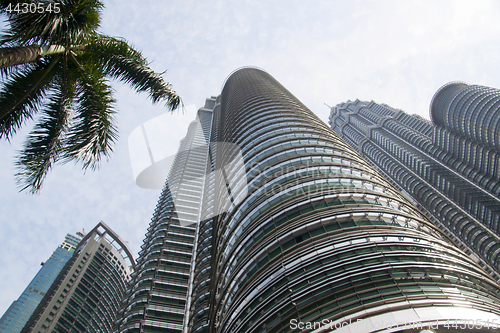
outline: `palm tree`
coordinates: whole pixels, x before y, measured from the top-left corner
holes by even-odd
[[[103,35],[96,32],[100,22],[100,11],[104,8],[100,0],[62,0],[10,1],[0,0],[0,11],[6,14],[10,28],[0,39],[0,63],[3,85],[0,89],[0,137],[8,140],[29,120],[34,119],[36,123],[16,163],[20,171],[16,175],[22,190],[28,190],[33,193],[38,192],[50,168],[57,162],[77,161],[82,163],[84,169],[98,167],[103,157],[109,158],[117,137],[117,130],[114,124],[114,100],[108,79],[122,80],[139,92],[147,92],[154,104],[163,100],[170,111],[176,109],[181,102],[179,97],[168,83],[161,76],[150,69],[144,56],[121,39]]]

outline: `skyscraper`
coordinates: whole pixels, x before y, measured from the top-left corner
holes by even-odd
[[[16,299],[0,319],[0,332],[7,333],[19,333],[29,318],[44,296],[59,273],[66,263],[71,257],[81,239],[79,235],[75,236],[70,234],[67,234],[63,243],[56,249],[48,260],[42,264],[42,266],[38,272],[21,295],[17,301]]]
[[[133,258],[125,243],[104,223],[100,222],[81,241],[72,257],[68,261],[52,284],[42,300],[27,322],[21,332],[31,333],[48,332],[111,332],[118,309],[132,268],[135,263]]]
[[[209,99],[183,141],[147,233],[117,327],[120,332],[286,332],[294,331],[326,332],[336,328],[360,332],[397,331],[416,328],[411,325],[436,326],[467,318],[485,327],[487,322],[500,322],[500,302],[497,283],[458,248],[370,165],[269,74],[256,68],[245,68],[233,72],[226,81],[220,96]]]
[[[132,275],[131,286],[125,301],[118,325],[121,331],[146,331],[163,330],[167,332],[182,332],[184,323],[184,318],[189,307],[188,300],[192,290],[193,262],[193,254],[196,248],[197,228],[199,221],[205,171],[207,167],[208,146],[213,108],[215,104],[215,97],[206,100],[206,105],[198,111],[197,119],[190,124],[186,137],[181,141],[178,153],[171,168],[167,185],[162,192],[140,252],[135,271]]]
[[[330,122],[332,128],[374,165],[425,212],[436,224],[466,252],[470,255],[496,279],[500,280],[500,182],[499,178],[500,156],[500,90],[457,82],[450,82],[438,90],[432,100],[430,110],[432,123],[422,118],[375,102],[349,101],[332,108]]]
[[[469,139],[483,147],[492,149],[496,152],[500,152],[500,90],[498,89],[476,85],[471,85],[461,82],[450,82],[439,89],[434,96],[430,108],[430,117],[437,126],[442,126],[452,133],[459,136]],[[485,162],[483,158],[469,161],[478,167]],[[492,174],[498,181],[498,172]],[[453,147],[448,152],[453,153]],[[488,174],[487,168],[483,171]],[[487,163],[485,167],[491,167]],[[497,185],[497,192],[500,185]],[[455,147],[454,149],[460,149],[459,147]]]

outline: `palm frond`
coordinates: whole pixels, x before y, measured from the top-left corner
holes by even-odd
[[[53,44],[69,45],[72,43],[77,43],[85,40],[99,27],[100,21],[99,13],[104,6],[102,2],[98,0],[61,0],[57,1],[39,0],[27,0],[15,2],[21,4],[39,4],[50,5],[59,4],[60,12],[51,11],[19,13],[15,12],[6,13],[8,17],[7,21],[10,25],[10,29],[0,38],[0,45],[13,46],[22,46],[34,44],[46,45]],[[2,2],[0,9],[5,12],[6,3]]]
[[[92,52],[100,51],[101,54],[122,56],[123,57],[129,59],[135,63],[147,66],[149,61],[145,58],[140,51],[136,50],[131,46],[128,43],[125,39],[99,34],[95,34],[89,39],[85,49]]]
[[[140,52],[129,46],[125,40],[117,39],[112,37],[99,35],[92,39],[85,47],[83,52],[78,55],[86,62],[91,62],[98,66],[107,77],[117,79],[130,85],[138,92],[144,92],[148,93],[153,103],[161,101],[165,101],[167,108],[174,111],[179,106],[181,102],[180,98],[169,83],[165,82],[161,74],[155,73],[152,69],[148,67],[147,62]]]
[[[32,65],[31,63],[26,63],[28,64],[23,64],[15,66],[5,67],[0,69],[0,82],[4,82],[5,81],[12,75],[22,70],[25,70],[27,66],[28,67]]]
[[[64,136],[67,129],[71,113],[71,109],[72,93],[67,92],[65,97],[59,92],[50,97],[50,102],[43,111],[43,115],[40,118],[34,129],[30,134],[24,148],[19,155],[17,165],[19,171],[16,175],[18,183],[21,187],[21,191],[29,189],[32,194],[40,191],[43,182],[53,164],[60,158]]]
[[[41,59],[34,64],[22,68],[15,72],[11,73],[10,77],[1,88],[0,93],[0,138],[4,137],[8,139],[22,126],[25,121],[31,119],[35,113],[39,110],[47,91],[51,85],[59,56],[55,56]]]
[[[68,131],[68,136],[64,143],[64,158],[66,161],[75,160],[82,162],[84,170],[89,167],[93,169],[97,168],[100,164],[102,157],[109,158],[118,137],[116,126],[114,124],[114,116],[115,112],[113,105],[115,101],[112,96],[112,90],[101,72],[97,70],[82,66],[80,63],[76,63],[81,73],[80,79],[76,91],[76,101],[74,123]]]

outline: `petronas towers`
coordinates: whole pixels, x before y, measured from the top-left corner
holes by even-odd
[[[229,76],[219,96],[207,99],[182,142],[148,230],[124,301],[116,323],[116,332],[329,332],[336,329],[347,332],[416,332],[426,329],[443,332],[453,324],[473,324],[485,331],[493,330],[500,321],[500,301],[497,282],[480,265],[491,271],[491,267],[463,252],[472,253],[465,240],[458,245],[451,238],[461,239],[443,225],[430,220],[416,206],[422,204],[401,192],[385,178],[356,151],[266,72],[255,68],[242,68]],[[382,143],[372,146],[362,135],[368,133],[374,138],[379,136],[379,124],[374,112],[364,105],[354,103],[353,110],[346,104],[332,109],[332,125],[337,124],[335,115],[347,115],[335,129],[341,134],[352,133],[347,141],[363,152],[365,148],[376,156],[383,156]],[[397,129],[395,110],[380,106],[387,122]],[[425,140],[430,124],[417,128],[414,140]]]

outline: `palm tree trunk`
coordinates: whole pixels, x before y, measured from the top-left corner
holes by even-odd
[[[34,45],[19,47],[12,47],[0,48],[0,68],[18,65],[27,63],[32,62],[46,55],[51,54],[63,53],[67,49],[63,46],[57,45],[44,46]]]
[[[8,67],[26,63],[32,62],[38,59],[41,55],[41,50],[40,46],[36,45],[29,45],[31,46],[19,47],[12,47],[0,48],[0,68]]]

